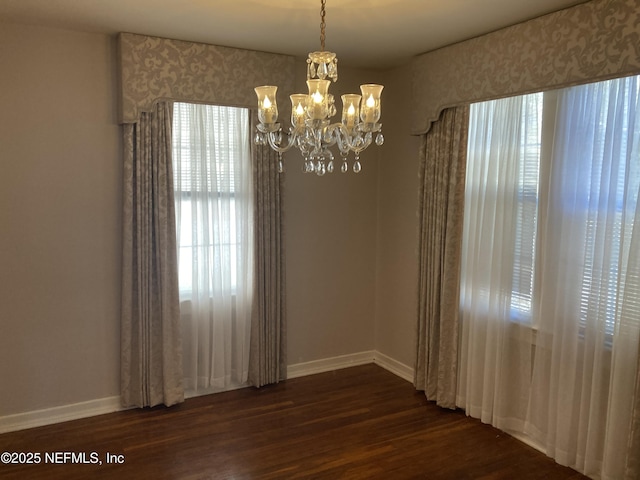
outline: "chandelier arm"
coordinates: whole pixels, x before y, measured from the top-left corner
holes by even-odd
[[[285,134],[287,138],[287,144],[284,146],[279,145],[276,141],[277,136],[279,132],[269,132],[267,135],[267,140],[270,147],[275,151],[282,154],[286,152],[291,149],[294,145],[296,141],[298,134],[297,129],[288,134]]]
[[[344,153],[351,151],[358,155],[369,146],[372,144],[372,135],[366,135],[362,136],[358,130],[354,130],[354,134],[351,134],[347,128],[342,123],[337,123],[329,126],[340,132],[336,136],[338,139],[338,144],[340,151]],[[361,141],[358,140],[360,137]]]
[[[351,137],[347,128],[341,123],[335,123],[327,127],[330,133],[332,139],[331,146],[337,143],[339,148],[340,152],[344,153],[348,153],[351,149],[351,143],[350,139]]]
[[[359,146],[355,146],[353,149],[355,155],[359,156],[362,151],[363,151],[371,145],[373,141],[373,136],[371,132],[367,132],[364,137],[364,141],[362,145],[358,147]]]
[[[322,136],[323,138],[323,143],[325,147],[330,147],[338,143],[339,145],[342,140],[342,132],[340,128],[341,124],[334,124],[326,127],[326,129]]]

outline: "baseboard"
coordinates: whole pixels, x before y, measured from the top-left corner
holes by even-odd
[[[375,362],[375,351],[367,351],[358,353],[345,355],[323,359],[290,365],[287,368],[287,378],[294,378],[326,372]]]
[[[376,364],[408,382],[413,383],[414,379],[414,369],[386,355],[376,351],[374,361]]]
[[[27,412],[0,417],[0,434],[20,430],[110,413],[123,410],[119,396],[115,396],[68,405]],[[413,369],[375,350],[374,350],[289,365],[287,369],[287,378],[294,378],[367,364],[374,363],[409,382],[413,382]]]
[[[124,409],[119,396],[115,396],[68,405],[21,413],[0,417],[0,433],[3,433],[47,425],[120,411]]]
[[[409,382],[413,382],[413,368],[399,362],[386,355],[374,350],[323,359],[307,362],[289,365],[287,371],[287,378],[294,378],[346,368],[365,364],[374,363]]]

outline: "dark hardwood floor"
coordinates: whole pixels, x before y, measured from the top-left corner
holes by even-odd
[[[298,479],[585,479],[575,471],[557,465],[551,459],[498,430],[467,417],[462,412],[444,410],[427,401],[411,384],[374,365],[366,365],[292,380],[257,390],[251,388],[190,399],[178,406],[126,411],[0,435],[0,452],[40,453],[40,463],[27,465],[0,465],[0,478],[33,479]],[[95,461],[103,463],[76,464],[70,461],[82,459],[83,452],[87,462]]]

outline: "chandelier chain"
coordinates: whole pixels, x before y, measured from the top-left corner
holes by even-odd
[[[326,13],[325,12],[326,0],[321,0],[321,17],[320,32],[321,51],[325,51],[325,17]]]

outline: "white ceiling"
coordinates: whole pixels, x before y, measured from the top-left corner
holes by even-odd
[[[32,24],[93,32],[115,33],[120,31],[264,51],[304,56],[320,47],[320,0],[0,0],[0,21]],[[326,50],[337,52],[341,65],[357,67],[389,67],[403,62],[412,56],[486,33],[580,3],[586,0],[326,0]]]

